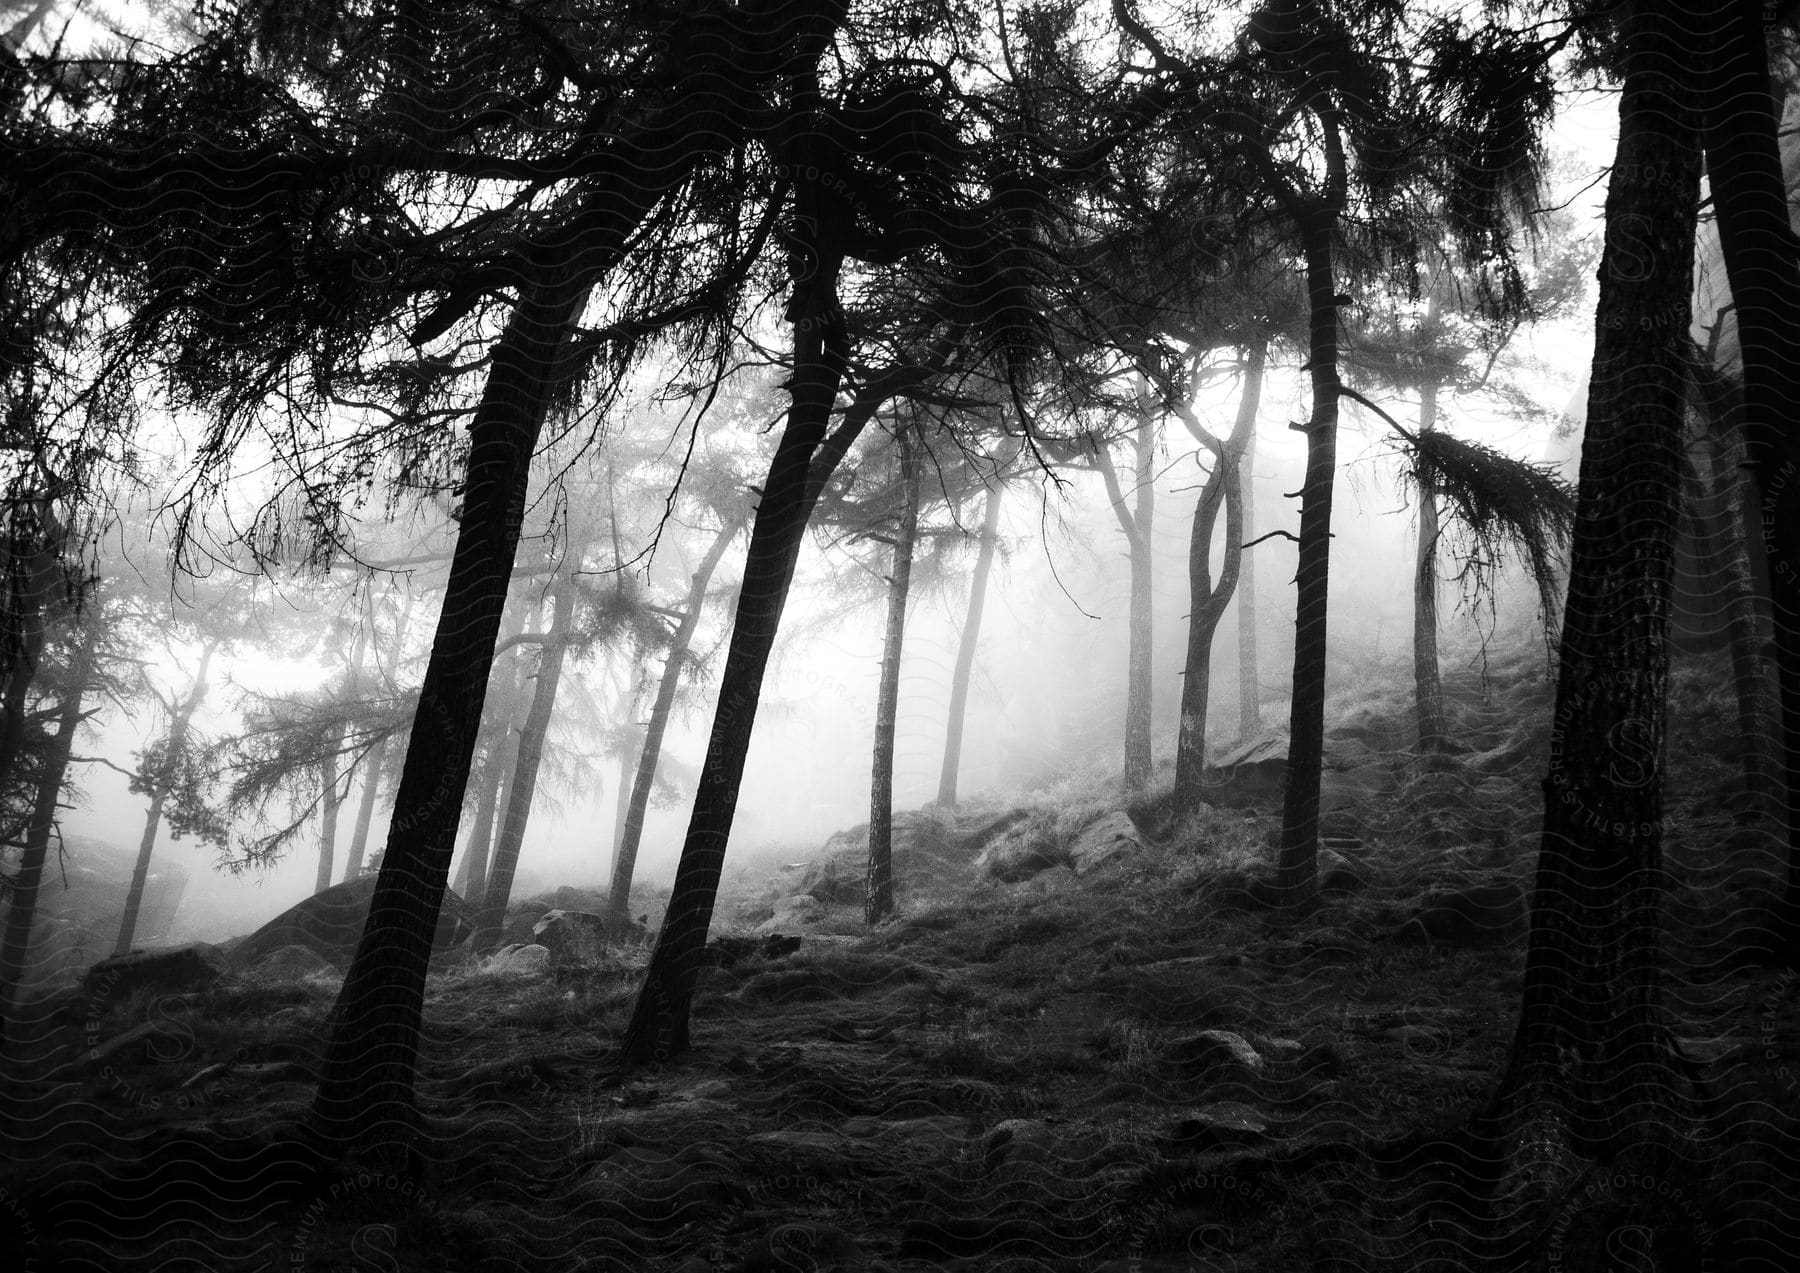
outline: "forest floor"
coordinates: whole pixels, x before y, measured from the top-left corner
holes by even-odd
[[[1543,743],[1500,712],[1482,754],[1510,757],[1501,781],[1459,767],[1460,795],[1447,795],[1443,775],[1395,769],[1394,787],[1364,800],[1332,894],[1299,920],[1261,908],[1245,884],[1267,869],[1277,810],[1241,800],[1174,824],[1132,805],[1142,838],[1100,861],[994,879],[990,858],[940,853],[899,881],[899,913],[870,931],[849,901],[805,909],[798,948],[770,957],[759,933],[796,881],[775,861],[739,867],[713,927],[735,953],[702,974],[691,1050],[672,1064],[612,1081],[612,1061],[647,954],[633,950],[525,976],[447,960],[430,978],[420,1092],[434,1139],[409,1172],[306,1159],[283,1134],[305,1111],[334,977],[228,978],[197,994],[68,1001],[66,1053],[125,1037],[99,1064],[65,1063],[6,1085],[14,1164],[0,1183],[0,1249],[26,1253],[18,1268],[568,1270],[1238,1270],[1469,1267],[1455,1188],[1436,1188],[1433,1146],[1479,1108],[1502,1071],[1523,984],[1524,927],[1505,900],[1530,881]],[[1545,1269],[1603,1267],[1579,1252],[1628,1240],[1633,1226],[1684,1216],[1713,1243],[1799,1250],[1800,1209],[1779,1206],[1800,1076],[1800,977],[1731,957],[1774,876],[1766,845],[1738,825],[1716,665],[1680,674],[1671,751],[1669,1015],[1719,1099],[1721,1160],[1736,1212],[1692,1196],[1695,1182],[1600,1171],[1582,1196],[1604,1231],[1564,1215],[1539,1224],[1532,1260]],[[1044,834],[1069,836],[1121,804],[1102,784],[1072,784],[1032,806]],[[1000,806],[935,816],[947,844]]]

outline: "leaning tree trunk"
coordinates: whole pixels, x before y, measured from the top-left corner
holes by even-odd
[[[843,259],[842,224],[848,212],[817,180],[796,183],[796,221],[794,279],[787,315],[794,329],[793,371],[788,383],[791,408],[758,502],[712,728],[668,907],[621,1049],[621,1064],[634,1065],[668,1058],[688,1046],[690,1008],[748,752],[760,690],[810,516],[809,486],[814,455],[824,441],[834,400],[845,369],[847,334],[836,290]],[[796,105],[819,103],[816,69],[795,89]]]
[[[1315,897],[1326,672],[1331,519],[1340,392],[1338,318],[1339,297],[1334,280],[1331,243],[1334,219],[1316,206],[1302,214],[1300,229],[1304,247],[1310,316],[1309,365],[1313,403],[1307,426],[1308,457],[1303,486],[1296,577],[1296,630],[1282,831],[1276,884],[1285,905],[1305,905]]]
[[[1260,674],[1258,665],[1257,602],[1254,552],[1241,557],[1239,582],[1236,591],[1238,601],[1237,620],[1239,735],[1247,740],[1262,730],[1260,703]],[[1256,437],[1254,428],[1246,442],[1239,465],[1239,485],[1241,512],[1240,550],[1243,542],[1254,539],[1254,465]]]
[[[865,921],[873,926],[892,911],[894,903],[892,848],[894,743],[906,612],[918,519],[922,463],[912,430],[902,424],[898,436],[903,504],[893,548],[893,563],[875,723],[865,907]]]
[[[568,572],[557,588],[551,622],[541,651],[532,700],[518,735],[517,753],[486,883],[471,948],[484,952],[497,944],[504,926],[506,910],[529,816],[570,637],[576,591],[574,573],[580,553],[571,546]]]
[[[1792,411],[1800,388],[1800,245],[1793,234],[1778,134],[1779,106],[1773,94],[1763,5],[1755,0],[1728,0],[1724,8],[1708,7],[1695,29],[1717,29],[1720,34],[1707,94],[1704,140],[1707,170],[1723,260],[1735,307],[1743,373],[1742,417],[1749,462],[1760,504],[1774,615],[1773,629],[1784,765],[1789,882],[1776,945],[1787,962],[1800,961],[1800,479],[1800,431],[1793,426]]]
[[[728,515],[692,577],[681,618],[671,639],[654,703],[645,729],[625,814],[623,830],[617,841],[609,889],[608,912],[616,924],[622,925],[629,917],[629,893],[665,734],[677,698],[682,670],[698,626],[711,576],[743,525],[743,514]]]
[[[1438,491],[1429,473],[1421,472],[1417,480],[1418,526],[1415,562],[1413,652],[1415,709],[1420,757],[1430,758],[1442,753],[1448,733],[1440,670],[1438,644],[1438,544],[1440,533]],[[1428,379],[1421,387],[1421,401],[1418,425],[1421,436],[1435,427],[1439,386]]]
[[[1189,551],[1190,609],[1176,752],[1173,800],[1179,809],[1194,810],[1201,804],[1206,758],[1206,729],[1209,704],[1212,645],[1217,627],[1239,584],[1243,564],[1242,477],[1238,459],[1254,433],[1267,350],[1263,341],[1247,349],[1245,375],[1236,422],[1226,445],[1216,450],[1214,466],[1202,488],[1193,519]],[[1226,509],[1226,539],[1220,577],[1216,589],[1211,578],[1210,558],[1220,504]],[[1196,433],[1200,428],[1184,407],[1182,417]]]
[[[1679,518],[1685,358],[1700,170],[1697,104],[1685,71],[1694,31],[1683,32],[1659,9],[1646,5],[1626,10],[1626,66],[1617,154],[1608,191],[1596,337],[1558,670],[1555,721],[1522,1001],[1508,1067],[1482,1122],[1500,1165],[1499,1193],[1523,1244],[1540,1235],[1592,1163],[1654,1179],[1692,1173],[1678,1162],[1705,1139],[1703,1096],[1676,1051],[1661,1000],[1662,809],[1674,537]],[[1593,1217],[1553,1220],[1572,1252],[1593,1236],[1574,1237],[1618,1202],[1601,1191]]]
[[[313,1114],[323,1133],[340,1142],[410,1134],[416,1124],[414,1094],[424,983],[447,877],[528,487],[530,461],[553,388],[552,372],[585,303],[588,285],[570,279],[552,287],[527,288],[493,354],[488,384],[473,421],[464,504],[452,565],[394,804],[394,812],[364,931],[331,1017]]]
[[[191,720],[207,692],[207,673],[217,642],[206,642],[193,684],[173,714],[160,771],[155,777],[140,846],[127,894],[114,954],[123,955],[131,949],[148,874],[165,804],[186,748]]]
[[[69,671],[69,686],[55,715],[55,732],[49,735],[29,817],[25,827],[20,862],[12,877],[6,927],[0,950],[0,1056],[14,1042],[16,997],[23,983],[36,905],[75,734],[85,716],[81,704],[93,671],[99,621],[97,615],[87,623],[85,636]]]
[[[521,283],[514,313],[492,352],[486,390],[470,424],[470,452],[457,545],[395,804],[395,813],[364,932],[333,1011],[313,1113],[316,1124],[333,1140],[351,1141],[418,1129],[414,1096],[424,985],[527,492],[530,460],[550,404],[564,379],[564,358],[591,286],[617,262],[630,237],[663,198],[682,184],[705,157],[730,151],[771,88],[817,62],[841,20],[842,8],[806,3],[747,3],[718,14],[703,13],[673,29],[675,44],[661,64],[681,68],[683,92],[640,113],[596,151],[571,246],[584,268],[574,269],[560,246],[555,270],[539,266]]]
[[[941,771],[937,802],[942,808],[956,807],[961,754],[968,693],[978,645],[986,593],[997,546],[1003,487],[997,483],[988,493],[965,621],[960,637],[949,702],[945,749]]]
[[[1123,782],[1125,791],[1138,791],[1149,785],[1153,776],[1152,733],[1153,544],[1152,537],[1154,507],[1153,424],[1146,400],[1137,429],[1135,465],[1136,499],[1132,517],[1135,533],[1129,536],[1130,560],[1129,639]]]

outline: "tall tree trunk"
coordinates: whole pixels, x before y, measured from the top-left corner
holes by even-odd
[[[1195,809],[1202,803],[1212,645],[1217,627],[1239,584],[1243,561],[1242,488],[1240,456],[1254,434],[1267,348],[1261,340],[1247,349],[1245,373],[1236,422],[1227,444],[1214,450],[1214,465],[1204,485],[1193,517],[1189,554],[1190,607],[1175,765],[1174,800],[1178,808]],[[1226,511],[1226,539],[1218,587],[1213,586],[1210,562],[1212,544],[1221,503]],[[1186,408],[1178,412],[1198,438],[1205,435]]]
[[[497,943],[505,923],[505,912],[532,805],[548,729],[551,722],[570,635],[576,591],[573,575],[579,561],[579,550],[571,543],[566,576],[558,583],[549,630],[541,651],[531,703],[518,735],[517,757],[513,770],[472,945],[475,950],[488,951]]]
[[[1331,518],[1335,476],[1336,435],[1339,415],[1339,299],[1334,279],[1331,242],[1334,218],[1315,206],[1301,217],[1310,317],[1309,365],[1313,403],[1306,432],[1309,451],[1302,493],[1296,581],[1296,631],[1282,832],[1277,874],[1277,890],[1287,906],[1307,905],[1315,896],[1326,671]]]
[[[636,762],[636,772],[629,785],[629,805],[625,809],[623,831],[617,840],[609,888],[608,913],[621,926],[629,917],[629,894],[663,741],[678,693],[683,666],[699,624],[708,587],[716,568],[743,525],[744,513],[728,514],[691,579],[682,616],[671,639],[662,674]]]
[[[199,666],[190,689],[174,710],[160,771],[155,778],[143,833],[128,892],[114,951],[114,955],[123,955],[131,949],[151,861],[165,804],[186,748],[191,719],[206,695],[208,670],[217,642],[209,640],[203,648]]]
[[[1236,591],[1239,712],[1239,735],[1247,739],[1261,732],[1260,675],[1258,664],[1257,601],[1254,552],[1241,557],[1239,583]],[[1254,428],[1246,442],[1239,465],[1239,486],[1241,510],[1240,545],[1255,538],[1254,462],[1256,449],[1256,436]]]
[[[58,573],[54,544],[33,542],[22,555],[16,542],[7,544],[8,589],[11,593],[8,620],[18,631],[6,634],[6,662],[3,693],[0,697],[0,782],[4,781],[15,765],[27,728],[26,699],[37,670],[45,640],[45,612],[50,602]]]
[[[1439,582],[1437,547],[1440,533],[1437,485],[1427,475],[1421,474],[1417,486],[1419,526],[1417,536],[1414,581],[1414,614],[1413,647],[1415,707],[1420,756],[1429,758],[1441,753],[1448,735],[1438,653],[1438,604]],[[1439,385],[1428,379],[1421,387],[1421,402],[1418,425],[1421,436],[1435,428]]]
[[[1716,508],[1713,537],[1718,556],[1737,703],[1740,758],[1745,780],[1746,815],[1758,821],[1782,817],[1783,765],[1778,742],[1779,702],[1763,655],[1771,638],[1766,603],[1757,584],[1748,540],[1753,485],[1745,472],[1741,437],[1722,428],[1724,421],[1707,421],[1706,437],[1700,441],[1699,458],[1703,466],[1702,481]]]
[[[1140,419],[1136,433],[1134,535],[1130,537],[1129,654],[1125,733],[1123,785],[1126,791],[1138,791],[1149,785],[1153,776],[1152,715],[1154,456],[1154,428],[1146,389],[1140,377]]]
[[[987,496],[977,558],[971,583],[970,598],[961,635],[950,695],[945,745],[937,803],[947,809],[957,805],[959,772],[968,693],[977,650],[987,588],[998,541],[998,528],[1004,488],[996,481]]]
[[[688,1046],[690,1008],[752,734],[760,690],[811,511],[809,495],[814,454],[825,441],[832,405],[844,373],[848,338],[836,291],[844,256],[843,240],[847,211],[819,182],[796,183],[793,282],[787,316],[794,330],[793,370],[789,380],[790,410],[758,503],[714,720],[669,904],[621,1049],[621,1064],[636,1065],[672,1056]],[[815,67],[795,87],[795,107],[818,110],[820,98]]]
[[[49,736],[25,831],[19,865],[13,876],[5,933],[0,948],[0,1056],[15,1040],[13,1027],[17,997],[24,978],[37,900],[76,731],[84,717],[82,702],[92,674],[98,638],[99,618],[96,614],[86,621],[82,642],[68,672],[69,683],[55,716],[55,732]]]
[[[548,405],[554,367],[586,300],[588,285],[572,281],[526,290],[495,350],[488,384],[473,421],[463,513],[445,594],[398,788],[387,842],[364,931],[331,1017],[313,1114],[323,1133],[340,1142],[410,1134],[415,1126],[414,1088],[424,984],[506,593],[513,566],[528,485],[530,460]]]
[[[554,266],[535,262],[505,330],[493,348],[485,393],[470,424],[470,452],[457,545],[395,804],[394,817],[365,928],[331,1017],[313,1116],[327,1137],[342,1142],[418,1131],[414,1092],[424,985],[528,488],[529,464],[588,292],[612,266],[648,213],[708,156],[731,151],[770,89],[815,65],[843,17],[840,4],[785,2],[746,4],[679,24],[662,66],[680,68],[682,90],[663,105],[647,106],[625,135],[610,134],[580,211],[575,239],[583,268],[573,270],[561,246]]]
[[[1626,66],[1617,153],[1608,190],[1596,337],[1560,654],[1552,746],[1521,1009],[1507,1070],[1484,1119],[1505,1170],[1500,1190],[1517,1217],[1540,1234],[1549,1210],[1593,1161],[1660,1174],[1683,1169],[1656,1155],[1691,1153],[1702,1096],[1674,1048],[1661,1000],[1662,809],[1674,537],[1678,523],[1689,306],[1700,174],[1697,100],[1686,71],[1696,30],[1682,30],[1664,8],[1629,6],[1624,26]]]
[[[1800,961],[1800,479],[1800,434],[1791,419],[1800,384],[1800,244],[1793,233],[1778,134],[1779,109],[1773,92],[1763,6],[1755,0],[1728,0],[1723,10],[1709,8],[1708,28],[1720,33],[1705,105],[1705,159],[1724,263],[1735,307],[1743,370],[1742,416],[1749,463],[1760,504],[1774,615],[1774,653],[1778,680],[1786,799],[1785,818],[1790,870],[1786,906],[1775,945],[1788,962]]]
[[[871,810],[864,920],[873,926],[892,911],[894,903],[892,848],[894,742],[907,601],[918,520],[922,463],[912,428],[901,424],[897,434],[903,503],[893,549],[893,563],[875,723],[871,792]]]

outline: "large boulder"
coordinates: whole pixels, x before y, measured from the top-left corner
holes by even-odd
[[[490,974],[508,976],[538,976],[549,969],[552,959],[551,952],[543,945],[507,945],[490,958],[483,967]]]
[[[103,960],[89,969],[83,983],[85,991],[104,998],[122,998],[142,988],[170,994],[205,988],[217,980],[222,972],[221,963],[214,948],[203,942],[180,947],[134,951]]]
[[[250,973],[251,979],[268,984],[291,983],[314,977],[340,977],[343,971],[307,946],[295,945],[279,949],[258,962]]]
[[[1071,864],[1077,875],[1085,875],[1109,862],[1127,857],[1141,849],[1143,843],[1135,824],[1124,812],[1115,811],[1106,814],[1082,830],[1076,837],[1070,851]]]
[[[342,970],[347,968],[362,934],[377,877],[368,875],[326,889],[290,907],[234,947],[230,957],[241,967],[252,967],[283,947],[298,945],[310,949]],[[461,896],[446,888],[434,938],[434,950],[446,950],[466,939],[472,931],[472,918]]]
[[[608,915],[591,912],[556,909],[547,913],[536,922],[531,931],[531,944],[542,945],[550,951],[554,962],[561,964],[582,964],[598,962],[608,946],[622,945],[639,946],[647,944],[650,935],[644,923],[631,919],[616,924]]]
[[[801,894],[778,900],[775,904],[772,916],[756,927],[755,931],[760,934],[769,934],[801,927],[820,916],[822,905],[817,899],[807,894]]]

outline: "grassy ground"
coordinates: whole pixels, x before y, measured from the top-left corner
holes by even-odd
[[[1472,1268],[1463,1188],[1429,1147],[1482,1103],[1503,1063],[1522,986],[1524,926],[1480,913],[1431,937],[1420,914],[1529,881],[1543,746],[1541,675],[1526,667],[1489,685],[1453,683],[1469,755],[1447,773],[1421,773],[1385,752],[1389,789],[1349,802],[1364,844],[1346,850],[1346,878],[1317,913],[1295,921],[1258,908],[1244,886],[1268,870],[1274,810],[1216,806],[1084,875],[1056,865],[1007,883],[945,846],[1000,806],[920,819],[940,847],[930,871],[901,877],[899,914],[871,932],[850,902],[828,904],[801,928],[798,950],[707,970],[695,1006],[695,1047],[676,1064],[611,1084],[609,1062],[632,1002],[642,951],[532,977],[495,976],[449,961],[431,976],[420,1092],[431,1121],[431,1150],[406,1174],[310,1160],[281,1135],[301,1113],[336,982],[321,976],[264,984],[235,979],[193,996],[69,1002],[36,1070],[6,1087],[16,1166],[0,1192],[0,1240],[52,1267],[599,1270]],[[1586,1210],[1545,1220],[1529,1254],[1539,1268],[1579,1268],[1692,1210],[1686,1231],[1776,1252],[1799,1249],[1778,1200],[1800,1054],[1800,979],[1732,958],[1774,879],[1764,843],[1735,824],[1723,742],[1731,721],[1717,662],[1680,670],[1671,758],[1669,1008],[1719,1100],[1730,1207],[1692,1196],[1693,1181],[1600,1172]],[[1027,798],[1028,814],[1010,832],[1065,858],[1087,824],[1121,804],[1104,786],[1073,783]],[[720,929],[745,936],[797,882],[775,862],[735,876]],[[1397,677],[1334,712],[1378,734],[1405,711]],[[100,1063],[71,1063],[81,1049],[150,1026]]]

